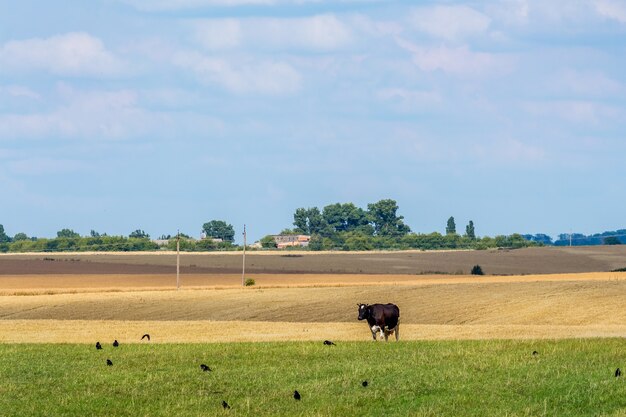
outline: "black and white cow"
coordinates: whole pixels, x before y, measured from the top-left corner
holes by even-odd
[[[395,333],[396,342],[399,338],[399,309],[397,305],[389,303],[390,304],[374,304],[370,305],[364,304],[357,304],[359,311],[358,320],[367,320],[369,326],[372,333],[373,340],[377,341],[377,335],[380,331],[381,336],[387,341],[390,334]]]

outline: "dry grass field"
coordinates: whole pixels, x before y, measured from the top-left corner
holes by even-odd
[[[543,338],[602,337],[626,336],[626,310],[620,300],[626,299],[626,273],[608,271],[626,265],[626,251],[620,247],[588,248],[538,248],[510,251],[327,253],[257,253],[250,256],[246,276],[256,279],[255,287],[241,288],[241,274],[230,271],[240,267],[241,254],[183,254],[182,289],[177,292],[172,254],[62,254],[0,255],[0,342],[68,342],[91,343],[95,340],[119,340],[125,343],[137,343],[142,333],[151,333],[155,343],[298,340],[369,340],[367,325],[356,320],[356,303],[394,302],[401,307],[402,340],[434,339]],[[478,276],[440,274],[447,270],[467,269],[478,262],[487,273],[508,274]]]

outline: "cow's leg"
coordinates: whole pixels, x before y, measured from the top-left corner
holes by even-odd
[[[376,325],[373,325],[371,328],[373,340],[376,341],[377,341],[377,336],[379,331],[382,331],[380,327]]]
[[[389,330],[384,330],[384,338],[387,343],[388,340]]]
[[[395,335],[396,341],[399,341],[399,322],[398,322],[395,328]]]

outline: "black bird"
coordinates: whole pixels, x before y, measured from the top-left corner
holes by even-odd
[[[222,400],[222,407],[225,409],[229,409],[231,408],[229,404],[226,401]]]
[[[537,351],[533,351],[532,354],[533,356],[537,356],[538,354],[538,352]]]
[[[142,340],[145,338],[147,338],[148,341],[150,341],[150,335],[148,334],[144,334],[141,339]]]
[[[204,372],[208,371],[212,371],[210,367],[205,364],[201,364],[200,367]]]
[[[119,346],[119,342],[116,340],[114,340],[113,345],[113,347],[117,347]]]
[[[112,366],[113,364],[111,360],[109,359],[107,359],[106,364],[107,362],[107,366]]]
[[[367,387],[368,386],[368,382],[369,381],[366,380],[362,381],[362,385],[363,387]]]
[[[102,348],[102,347],[100,343],[101,342],[96,342],[96,346],[95,344],[97,350],[103,349]]]
[[[296,390],[295,390],[293,395],[294,399],[299,401],[300,399],[301,401],[301,396],[299,392]]]
[[[335,344],[335,343],[329,340],[326,340],[322,343],[325,345],[332,346],[330,345],[334,346]]]
[[[615,372],[615,377],[620,377],[622,374],[622,370],[621,372],[620,368],[617,368]]]

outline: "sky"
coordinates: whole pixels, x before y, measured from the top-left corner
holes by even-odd
[[[64,227],[88,236],[90,230],[122,236],[141,228],[154,238],[179,231],[198,237],[204,223],[218,218],[234,225],[238,242],[246,223],[249,242],[291,227],[296,208],[351,202],[360,207],[387,198],[396,200],[406,223],[417,233],[444,232],[448,217],[454,216],[460,232],[471,219],[479,236],[518,233],[592,233],[626,228],[626,163],[626,0],[385,1],[367,0],[117,0],[20,1],[0,0],[0,222],[10,236],[20,232],[39,237],[52,237]]]

